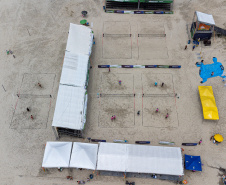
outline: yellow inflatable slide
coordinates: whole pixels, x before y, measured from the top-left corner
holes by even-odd
[[[219,120],[218,110],[216,104],[212,88],[212,86],[198,86],[200,98],[202,105],[203,109],[203,113],[204,119],[215,120]]]

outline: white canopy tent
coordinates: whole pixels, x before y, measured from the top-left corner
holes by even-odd
[[[76,87],[64,85],[59,85],[58,95],[57,98],[55,110],[53,119],[52,126],[66,128],[78,130],[82,130],[86,121],[86,113],[88,97],[86,91],[83,87]]]
[[[68,38],[66,49],[66,51],[67,51],[73,54],[79,54],[86,55],[90,56],[91,54],[93,40],[93,36],[92,31],[91,29],[87,27],[82,25],[78,25],[70,23],[69,33]]]
[[[84,127],[86,121],[86,117],[87,105],[88,96],[84,88],[86,89],[88,84],[89,70],[89,57],[91,53],[93,41],[93,34],[91,29],[87,27],[82,25],[78,25],[70,23],[69,33],[67,43],[63,66],[62,71],[59,88],[57,100],[52,124],[53,128],[56,138],[59,138],[60,134],[72,135],[76,137],[82,137],[82,131]]]
[[[159,174],[170,175],[177,175],[179,176],[183,175],[183,165],[182,158],[181,149],[177,147],[171,147],[149,146],[135,145],[127,144],[105,143],[100,143],[98,155],[97,170],[111,171],[124,172],[147,173]]]
[[[75,142],[73,144],[72,155],[71,153],[70,167],[78,168],[82,168],[94,170],[96,169],[97,154],[98,150],[98,144],[81,143]]]
[[[138,173],[156,174],[165,175],[169,175],[180,176],[184,175],[183,169],[183,165],[181,149],[178,147],[172,147],[150,146],[128,144],[110,143],[99,143],[99,149],[97,144],[84,143],[74,142],[72,148],[72,142],[47,142],[43,159],[42,167],[47,168],[56,168],[60,167],[69,168],[83,168],[92,170],[111,171],[115,172]]]
[[[212,15],[210,14],[203,13],[198,11],[196,11],[196,15],[199,22],[201,22],[205,24],[211,25],[215,25],[215,22]]]
[[[167,147],[155,146],[133,145],[128,145],[127,149],[128,151],[128,159],[126,165],[126,172],[147,173],[159,174],[172,175],[183,175],[183,166],[181,148],[177,147]]]
[[[121,172],[125,172],[126,170],[126,166],[125,166],[127,158],[127,149],[126,144],[110,143],[103,143],[101,142],[99,146],[98,156],[97,169],[98,170],[114,171]]]
[[[43,160],[42,167],[47,168],[52,168],[65,167],[65,168],[69,167],[70,156],[71,154],[72,142],[47,142],[46,144],[44,156]]]
[[[66,51],[65,54],[63,67],[60,82],[60,84],[64,84],[79,87],[85,87],[87,82],[88,69],[89,63],[89,56],[87,55],[75,55],[71,53]]]

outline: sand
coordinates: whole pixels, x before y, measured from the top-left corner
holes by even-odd
[[[226,144],[214,145],[209,139],[214,133],[220,133],[226,138],[225,116],[226,100],[224,95],[226,87],[219,77],[210,79],[203,85],[212,85],[221,120],[217,121],[204,121],[198,91],[200,83],[199,70],[194,64],[199,61],[197,53],[201,52],[205,63],[212,63],[212,57],[216,57],[226,68],[226,40],[222,38],[212,39],[212,44],[209,48],[201,45],[192,52],[192,46],[188,44],[188,49],[183,51],[188,39],[186,25],[191,23],[195,10],[207,13],[213,14],[217,26],[225,28],[226,4],[224,0],[212,1],[199,0],[201,1],[189,0],[174,1],[174,15],[133,15],[107,14],[102,11],[103,1],[93,0],[61,1],[19,0],[1,0],[0,5],[0,39],[0,55],[1,59],[0,73],[1,85],[5,86],[0,91],[1,102],[0,111],[1,119],[0,146],[1,184],[54,184],[52,185],[75,184],[77,180],[85,179],[92,172],[88,170],[65,169],[60,173],[55,169],[51,169],[44,173],[41,168],[45,145],[46,141],[54,141],[55,139],[51,126],[54,112],[62,66],[63,58],[68,35],[69,23],[78,24],[82,18],[80,13],[83,9],[88,11],[87,20],[92,23],[96,43],[93,48],[91,59],[92,68],[90,73],[88,111],[85,136],[97,139],[106,139],[109,143],[116,139],[127,139],[131,144],[138,140],[150,140],[152,145],[159,146],[158,141],[172,141],[180,148],[182,142],[197,142],[202,138],[202,145],[195,147],[184,147],[184,154],[201,155],[203,166],[203,171],[194,173],[185,170],[185,177],[189,184],[196,185],[204,184],[211,185],[219,184],[222,173],[218,168],[226,168],[225,156],[226,150]],[[182,69],[112,69],[109,74],[107,69],[97,69],[99,64],[141,64],[182,65]],[[89,184],[98,185],[120,185],[125,184],[124,179],[116,177],[95,176]],[[137,185],[159,184],[170,185],[175,183],[152,179],[128,178],[127,181],[135,181]],[[151,33],[166,34],[166,37],[155,38],[151,37],[137,37],[138,34],[149,34]],[[108,34],[132,34],[132,37],[113,38],[109,37],[103,37],[103,33]],[[87,139],[64,137],[60,141],[77,141],[88,142]],[[153,81],[165,82],[165,88],[153,87]],[[25,109],[29,106],[35,119],[31,120]],[[113,113],[117,116],[117,120],[112,124],[110,118]],[[5,55],[8,48],[13,51],[16,58],[11,55]],[[66,180],[66,175],[72,175],[75,179],[71,181]],[[180,93],[180,99],[172,97],[172,93]],[[107,94],[101,98],[97,98],[97,93]],[[43,89],[37,88],[38,81],[43,85]],[[169,118],[165,120],[164,115],[169,112]],[[160,112],[156,115],[154,111],[158,107]],[[122,85],[118,86],[118,80],[122,80]],[[16,97],[18,93],[22,94],[21,98]],[[140,110],[141,116],[135,115]],[[136,94],[135,99],[131,94]],[[146,96],[142,97],[143,92]]]

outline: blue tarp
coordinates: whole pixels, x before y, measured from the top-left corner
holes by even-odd
[[[225,78],[226,77],[224,74],[223,76],[224,69],[223,65],[219,62],[217,62],[217,58],[215,57],[213,57],[213,62],[215,63],[211,64],[207,64],[205,65],[201,62],[197,62],[196,65],[198,67],[200,67],[200,72],[199,70],[200,77],[204,80],[202,81],[200,82],[202,83],[206,82],[208,78],[210,78],[219,76],[223,78]]]
[[[185,153],[185,169],[189,170],[202,171],[201,157],[200,156],[196,156],[186,155]]]

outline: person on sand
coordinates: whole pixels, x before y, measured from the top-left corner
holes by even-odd
[[[112,116],[111,118],[112,122],[114,120],[114,116]]]
[[[28,107],[27,109],[28,113],[30,110]]]
[[[38,85],[41,89],[42,87],[42,86],[39,82]]]
[[[202,142],[202,138],[199,142],[199,146]]]
[[[140,111],[138,111],[137,113],[138,117],[140,115]]]
[[[187,48],[187,45],[185,45],[185,49],[184,50],[188,49]]]
[[[214,136],[211,136],[210,141],[213,140]]]
[[[192,52],[195,48],[195,44],[192,49]]]
[[[159,109],[157,108],[155,112],[158,113]]]
[[[34,119],[33,115],[30,116],[32,120]]]
[[[110,66],[109,68],[109,73],[110,71]]]
[[[85,181],[81,180],[83,181],[77,181],[78,184],[85,184]]]
[[[164,85],[164,83],[162,83],[161,87],[165,86]]]
[[[164,117],[167,119],[169,115],[167,112],[167,115]]]
[[[73,177],[71,176],[67,176],[67,179],[72,180],[73,180]]]
[[[114,121],[116,118],[115,114],[113,117]]]
[[[226,177],[225,176],[225,175],[222,176],[223,180],[224,182]]]
[[[157,86],[157,82],[155,82],[155,86]]]

